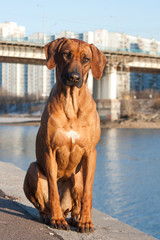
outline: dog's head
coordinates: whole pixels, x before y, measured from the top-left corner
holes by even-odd
[[[57,66],[57,75],[58,81],[62,81],[64,85],[71,86],[75,86],[81,89],[83,83],[87,81],[88,73],[89,69],[91,68],[92,73],[95,79],[99,79],[103,74],[103,70],[106,64],[106,58],[103,53],[98,50],[93,44],[89,44],[82,41],[75,39],[71,39],[61,38],[47,44],[45,47],[45,53],[47,61],[47,67],[51,70]]]

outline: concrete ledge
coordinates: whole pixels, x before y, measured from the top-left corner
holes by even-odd
[[[128,225],[123,223],[112,217],[93,208],[92,213],[92,217],[94,225],[94,233],[89,234],[85,234],[77,233],[74,228],[71,231],[51,230],[55,233],[62,239],[67,240],[94,240],[92,239],[99,240],[117,240],[115,239],[124,240],[152,240],[157,239],[144,233]],[[18,168],[14,164],[8,163],[0,162],[0,175],[1,179],[0,184],[0,189],[5,192],[5,194],[16,198],[16,202],[35,218],[38,218],[38,212],[33,206],[26,198],[23,192],[23,180],[26,172]]]
[[[0,117],[0,124],[16,124],[20,123],[35,122],[40,122],[40,117],[28,117],[18,116],[16,117],[12,116],[10,117]]]

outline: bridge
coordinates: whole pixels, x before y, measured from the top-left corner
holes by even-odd
[[[96,91],[95,98],[100,98],[117,99],[117,88],[118,74],[121,73],[121,78],[123,74],[126,79],[126,77],[128,72],[155,73],[160,74],[160,54],[155,54],[147,52],[144,52],[137,50],[139,52],[131,52],[127,49],[99,49],[104,53],[107,58],[106,68],[105,68],[103,76],[99,84],[95,82]],[[45,42],[37,42],[37,40],[20,40],[12,39],[8,40],[4,39],[0,39],[0,62],[31,64],[46,65],[45,55],[44,52],[44,48]]]
[[[121,92],[129,92],[130,90],[130,72],[139,73],[151,73],[160,74],[160,54],[156,54],[158,55],[147,53],[139,52],[117,51],[108,51],[104,50],[103,53],[106,55],[107,59],[106,67],[100,83],[95,82],[97,90],[97,94],[96,94],[95,98],[99,99],[103,99],[105,95],[107,99],[115,99],[121,95]],[[122,82],[127,86],[123,87],[120,86]]]
[[[151,72],[160,73],[160,54],[153,54],[147,53],[137,50],[137,52],[131,52],[127,49],[100,49],[105,54],[107,58],[107,62],[106,67],[108,70],[114,67],[119,71],[126,71],[128,70],[132,72]],[[24,41],[8,40],[0,39],[0,62],[17,63],[29,64],[33,64],[46,65],[46,62],[44,52],[44,48],[45,42],[28,41],[30,40]]]
[[[127,49],[99,49],[104,53],[107,58],[107,61],[103,76],[100,81],[92,80],[90,82],[90,89],[92,89],[93,95],[95,99],[101,99],[97,102],[97,106],[100,116],[107,116],[106,109],[111,109],[109,115],[111,119],[117,119],[119,114],[120,108],[119,101],[115,99],[117,99],[120,92],[125,90],[128,91],[130,90],[130,72],[153,73],[160,74],[160,54],[155,54],[147,52],[141,52],[137,50],[139,52],[131,52]],[[8,40],[0,39],[0,62],[14,63],[29,64],[46,65],[46,61],[44,51],[44,47],[45,43],[43,42],[19,41]],[[107,99],[104,103],[102,99]]]
[[[139,52],[129,52],[124,50],[118,51],[108,51],[104,50],[103,52],[106,56],[108,61],[107,62],[106,67],[109,69],[113,67],[114,67],[119,71],[126,71],[128,70],[132,72],[143,72],[160,73],[160,54],[154,54]]]
[[[29,42],[10,41],[6,41],[2,39],[0,39],[0,62],[14,63],[31,64],[46,65],[46,62],[44,52],[44,43]]]

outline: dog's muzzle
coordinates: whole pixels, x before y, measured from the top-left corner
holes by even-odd
[[[64,84],[68,86],[75,86],[79,88],[81,88],[83,83],[83,79],[81,77],[79,73],[75,72],[69,72],[68,74],[62,75],[62,79]]]
[[[72,72],[68,74],[68,80],[72,82],[78,82],[80,79],[80,75],[81,74]]]

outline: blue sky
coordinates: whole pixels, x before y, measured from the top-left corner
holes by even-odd
[[[133,1],[125,0],[94,0],[90,1],[84,0],[41,0],[37,1],[29,0],[14,0],[6,1],[1,1],[0,14],[0,22],[11,21],[17,22],[18,24],[26,27],[26,35],[30,35],[35,32],[41,32],[45,31],[46,35],[58,33],[63,30],[69,30],[77,33],[87,31],[93,31],[97,29],[107,29],[113,32],[115,31],[122,32],[135,36],[140,35],[147,38],[154,38],[160,41],[160,0],[131,0]]]

